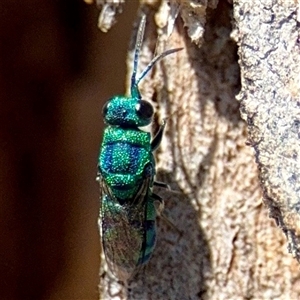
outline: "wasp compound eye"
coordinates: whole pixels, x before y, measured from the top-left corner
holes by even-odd
[[[107,117],[106,116],[108,112],[110,101],[107,101],[104,105],[102,109],[102,113],[103,117]]]
[[[137,115],[142,119],[150,119],[153,115],[154,112],[153,109],[152,105],[148,102],[144,100],[140,100],[136,105],[135,108]]]

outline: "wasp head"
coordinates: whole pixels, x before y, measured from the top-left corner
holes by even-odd
[[[153,107],[148,101],[136,98],[127,97],[123,96],[115,96],[108,101],[104,106],[102,111],[105,122],[110,125],[114,125],[124,127],[141,127],[149,125],[151,123],[153,114],[154,112]]]

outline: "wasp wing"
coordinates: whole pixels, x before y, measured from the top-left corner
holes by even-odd
[[[149,203],[150,183],[150,178],[145,178],[142,182],[134,198],[126,200],[124,203],[120,204],[120,202],[113,194],[110,188],[101,175],[99,175],[100,191],[100,210],[99,223],[103,248],[107,263],[109,268],[116,277],[122,281],[126,281],[136,273],[140,266],[146,251],[147,227],[147,212]]]

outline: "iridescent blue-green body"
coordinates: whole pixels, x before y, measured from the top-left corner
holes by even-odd
[[[154,249],[156,236],[155,223],[156,214],[153,195],[151,190],[155,173],[155,163],[152,150],[150,133],[140,130],[135,124],[141,125],[146,119],[151,120],[153,111],[149,103],[137,98],[117,96],[109,101],[104,108],[104,115],[109,124],[117,123],[120,125],[110,125],[105,129],[98,164],[102,196],[101,207],[101,221],[103,244],[106,257],[112,271],[122,278],[130,277],[134,273],[136,268],[148,261]],[[139,107],[144,114],[140,120],[138,115]],[[118,116],[123,120],[117,120]]]
[[[104,132],[98,163],[98,178],[101,190],[99,225],[101,232],[103,248],[109,268],[120,280],[125,281],[134,275],[138,268],[147,262],[150,258],[155,246],[156,236],[156,230],[155,226],[156,212],[155,202],[162,204],[162,199],[152,192],[153,185],[167,186],[164,184],[155,182],[154,177],[156,172],[153,152],[159,145],[162,139],[165,121],[160,127],[152,142],[150,133],[141,130],[140,127],[146,126],[151,123],[153,115],[153,108],[150,103],[142,99],[138,87],[140,81],[152,67],[156,61],[169,54],[180,50],[174,49],[164,52],[153,59],[138,79],[136,77],[137,63],[145,26],[145,17],[143,17],[139,28],[135,53],[130,96],[116,96],[110,99],[103,107],[103,117],[107,126]]]

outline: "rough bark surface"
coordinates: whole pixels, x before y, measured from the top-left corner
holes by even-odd
[[[113,0],[115,1],[107,0],[96,0],[97,5],[101,8],[101,11],[99,15],[98,22],[98,26],[101,31],[106,32],[111,29],[111,28],[116,22],[116,16],[121,13],[122,13],[123,10],[124,0]]]
[[[100,299],[298,299],[300,295],[299,274],[299,265],[288,252],[285,236],[268,216],[268,210],[262,203],[259,175],[262,181],[266,203],[272,207],[271,214],[283,226],[282,211],[290,211],[297,221],[297,192],[299,165],[296,160],[299,147],[299,100],[299,73],[297,59],[296,3],[284,1],[263,1],[237,1],[233,6],[226,1],[220,1],[213,6],[203,5],[203,9],[194,11],[193,18],[199,13],[205,19],[201,41],[198,46],[191,42],[181,18],[177,18],[172,34],[168,38],[168,31],[162,27],[170,21],[165,1],[142,1],[148,4],[146,36],[141,53],[140,70],[150,61],[159,35],[158,52],[168,48],[184,47],[184,50],[163,60],[141,84],[141,93],[146,100],[152,99],[158,113],[157,122],[168,116],[168,123],[162,144],[157,153],[158,179],[167,182],[175,192],[160,190],[159,194],[165,199],[165,213],[178,229],[183,232],[182,237],[162,219],[158,219],[158,241],[154,254],[149,263],[126,288],[104,275],[100,283]],[[290,238],[296,238],[297,229],[284,225],[284,231]],[[238,94],[242,104],[243,117],[248,123],[249,137],[247,131],[247,124],[242,120],[239,109],[240,103],[235,99]],[[292,249],[297,256],[297,239],[289,241]],[[179,15],[188,15],[183,4]],[[289,147],[288,151],[281,150],[282,144]],[[246,143],[247,139],[254,147],[255,152]],[[129,60],[129,77],[133,61]],[[289,167],[291,171],[285,171],[282,164]],[[288,28],[284,33],[279,31],[284,27]],[[238,48],[231,35],[238,41]],[[267,46],[260,46],[264,39]],[[178,1],[186,5],[189,1]],[[239,66],[237,52],[240,56]],[[259,174],[255,159],[259,166]]]
[[[237,36],[241,68],[243,75],[243,88],[239,96],[241,101],[243,117],[248,122],[249,138],[249,143],[253,146],[260,171],[260,178],[264,192],[264,201],[269,207],[271,215],[287,236],[290,251],[300,262],[300,183],[299,179],[300,173],[299,153],[300,145],[299,135],[300,113],[300,97],[299,22],[299,5],[294,1],[256,1],[255,10],[249,7],[246,1],[238,1],[235,10],[235,16],[237,28]]]

